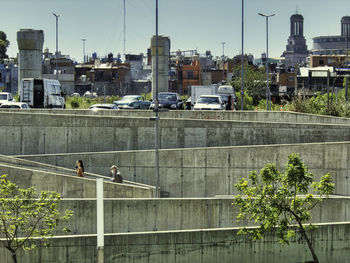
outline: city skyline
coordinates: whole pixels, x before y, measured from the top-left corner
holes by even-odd
[[[104,56],[111,52],[115,55],[123,52],[123,0],[107,0],[96,3],[92,0],[56,1],[35,0],[31,1],[17,0],[13,1],[1,0],[2,10],[8,10],[3,13],[0,29],[6,33],[11,43],[7,53],[11,57],[16,56],[18,49],[16,38],[16,33],[19,29],[28,28],[44,30],[45,38],[44,47],[48,47],[51,52],[55,52],[55,19],[51,12],[60,13],[59,24],[59,49],[63,54],[67,54],[80,63],[83,59],[83,44],[81,39],[86,39],[86,55],[96,51],[99,56]],[[241,0],[232,1],[224,0],[215,3],[207,1],[194,0],[190,1],[180,0],[175,1],[165,0],[159,2],[159,33],[171,37],[171,51],[197,49],[202,55],[207,50],[211,50],[213,55],[218,56],[222,55],[222,47],[221,42],[225,42],[225,55],[232,57],[241,52]],[[307,41],[308,49],[312,49],[312,38],[317,36],[334,35],[340,35],[340,19],[347,14],[346,7],[350,5],[344,0],[333,1],[334,5],[328,5],[329,1],[302,0],[287,1],[268,0],[264,1],[255,0],[249,1],[245,0],[245,53],[251,53],[257,58],[266,50],[265,27],[265,21],[262,17],[258,16],[258,12],[269,14],[276,13],[276,16],[269,20],[269,57],[279,57],[285,49],[290,31],[289,17],[296,12],[304,16],[304,34]],[[145,53],[150,44],[150,40],[155,31],[155,1],[142,0],[132,1],[126,0],[126,53],[140,54]]]

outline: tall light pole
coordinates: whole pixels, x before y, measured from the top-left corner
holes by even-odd
[[[241,109],[243,112],[244,106],[244,0],[242,0],[242,12],[241,19],[242,17],[241,26],[241,48],[242,52],[241,57]]]
[[[273,16],[275,16],[275,14],[267,15],[260,13],[257,14],[266,18],[266,79],[267,77],[266,86],[267,90],[266,94],[267,106],[267,110],[271,110],[271,94],[269,84],[269,71],[268,62],[269,58],[268,53],[268,19]]]
[[[159,61],[159,57],[158,28],[158,0],[156,0],[156,55],[155,68],[156,72],[155,77],[155,105],[154,109],[155,113],[155,154],[156,186],[156,197],[159,198],[160,196],[159,185],[160,187],[159,163],[159,102],[158,93],[159,89],[158,84],[159,76],[158,78]]]
[[[125,61],[126,55],[126,5],[125,0],[123,0],[123,45],[124,59]]]
[[[85,60],[86,56],[85,49],[85,43],[87,39],[81,39],[83,43],[83,63],[87,62]]]
[[[54,13],[51,13],[55,16],[56,22],[56,52],[55,56],[56,64],[56,78],[58,81],[58,18],[62,15],[58,14],[58,15]]]
[[[349,51],[348,48],[349,50],[348,43],[348,37],[349,31],[350,29],[348,24],[347,23],[346,30],[346,67],[347,71],[346,73],[347,75],[345,79],[345,94],[346,102],[348,102],[348,73],[349,75],[348,67],[349,69],[348,64],[348,55]]]
[[[225,73],[224,66],[225,51],[225,46],[226,42],[221,42],[222,48],[222,62],[223,68],[222,79],[224,82],[224,71]]]

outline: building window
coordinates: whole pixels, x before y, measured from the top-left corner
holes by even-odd
[[[186,72],[186,79],[194,79],[194,72],[191,70],[187,71]]]
[[[324,61],[323,60],[319,60],[319,65],[324,65]]]

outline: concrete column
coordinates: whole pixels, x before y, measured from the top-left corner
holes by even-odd
[[[158,39],[158,56],[159,66],[158,71],[159,73],[158,78],[158,82],[159,92],[168,92],[169,90],[169,70],[170,48],[170,39],[167,37],[163,36],[159,36]],[[152,66],[152,97],[154,97],[155,87],[155,71],[156,65],[155,67],[156,58],[155,60],[156,50],[156,39],[154,35],[151,40],[151,44]]]
[[[18,78],[18,82],[20,86],[22,78],[42,78],[42,52],[44,40],[44,32],[41,30],[26,29],[22,29],[17,32],[17,40],[19,51],[19,59]]]

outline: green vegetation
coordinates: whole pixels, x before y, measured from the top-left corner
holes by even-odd
[[[32,240],[47,241],[48,237],[53,236],[55,229],[63,222],[67,222],[73,215],[73,211],[67,210],[62,215],[58,210],[58,206],[60,202],[60,195],[55,192],[42,191],[39,196],[34,187],[24,189],[20,188],[14,183],[8,180],[5,174],[0,177],[0,237],[5,239],[5,247],[10,251],[14,263],[17,263],[17,250],[21,248],[24,249],[33,249],[36,247]],[[68,231],[68,229],[63,230]]]
[[[104,102],[104,97],[89,98],[85,97],[74,97],[66,96],[66,108],[69,109],[88,109],[91,105],[99,103],[112,103],[115,101],[120,99],[120,97],[116,96],[106,96],[106,102]]]
[[[303,100],[300,98],[296,98],[290,103],[286,104],[285,109],[286,110],[313,114],[328,115],[342,117],[350,117],[349,102],[346,102],[345,97],[345,89],[343,89],[337,94],[331,92],[323,94],[319,93],[318,92],[316,96]]]
[[[6,53],[7,51],[8,46],[9,48],[10,43],[7,39],[7,35],[2,31],[0,31],[0,59],[3,59],[8,57]]]
[[[307,226],[303,225],[309,222],[311,218],[310,211],[320,203],[322,195],[329,196],[334,190],[334,185],[332,182],[332,177],[328,174],[324,175],[319,182],[315,182],[312,174],[308,170],[297,154],[290,154],[288,158],[284,173],[278,172],[276,165],[270,163],[260,170],[260,174],[253,170],[249,175],[249,180],[242,178],[235,186],[243,195],[236,195],[233,203],[239,207],[240,212],[236,219],[241,220],[250,220],[259,226],[253,229],[242,228],[238,234],[247,234],[254,240],[262,239],[266,232],[276,229],[281,244],[289,244],[289,239],[295,237],[296,231],[290,226],[296,223],[296,228],[303,238],[307,243],[315,263],[319,262],[313,247],[311,238],[308,233],[317,227],[311,224]],[[317,197],[310,193],[310,187],[319,196]]]
[[[256,66],[252,65],[248,65],[248,63],[244,63],[244,91],[247,95],[253,99],[253,103],[256,105],[260,99],[264,97],[266,93],[266,73],[264,67],[257,68]],[[234,77],[232,82],[229,84],[234,87],[235,91],[241,91],[241,65],[236,65],[233,69],[233,73]]]

